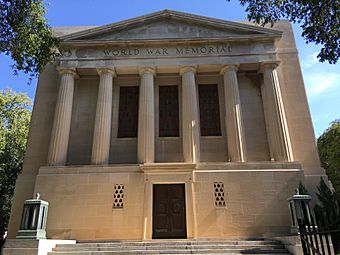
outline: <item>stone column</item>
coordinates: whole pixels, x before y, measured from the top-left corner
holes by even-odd
[[[286,119],[282,99],[279,82],[278,79],[276,69],[278,66],[278,62],[265,62],[261,64],[260,72],[263,73],[263,84],[261,88],[264,110],[267,132],[267,134],[270,152],[270,156],[272,161],[293,161],[290,141]]]
[[[199,140],[198,113],[198,108],[196,88],[195,78],[196,68],[189,66],[187,67],[182,67],[180,71],[180,75],[182,76],[182,120],[183,152],[184,162],[192,162],[194,163],[199,162],[199,155],[200,151]]]
[[[139,101],[138,129],[137,159],[139,163],[154,163],[155,147],[155,142],[154,138],[155,134],[154,115],[154,76],[156,73],[154,68],[147,67],[145,68],[141,68],[139,71],[141,78]]]
[[[69,137],[70,130],[72,109],[74,88],[74,79],[76,72],[74,68],[68,69],[61,69],[60,72],[61,77],[60,82],[59,92],[56,105],[52,131],[51,134],[49,151],[48,156],[48,164],[54,166],[60,166],[65,165],[67,157]]]
[[[111,135],[111,127],[112,105],[112,97],[113,77],[115,77],[115,70],[112,68],[102,68],[97,70],[100,77],[98,92],[97,101],[94,132],[93,138],[92,151],[91,164],[108,164],[109,162],[110,139]]]
[[[228,150],[228,157],[229,161],[234,162],[246,162],[246,147],[241,107],[238,82],[237,75],[238,65],[227,65],[222,68],[221,73],[223,75],[224,81],[225,108],[226,116],[226,130]]]

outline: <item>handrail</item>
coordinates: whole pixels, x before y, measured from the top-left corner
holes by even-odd
[[[323,235],[331,233],[335,233],[339,232],[340,234],[340,229],[335,229],[337,230],[322,231],[315,231],[300,233],[300,235],[306,235],[321,234]]]
[[[307,221],[301,221],[299,224],[299,233],[302,245],[304,255],[329,255],[333,254],[331,251],[332,248],[337,254],[339,252],[340,234],[339,236],[340,230],[340,219],[338,219],[332,223],[322,228],[318,229],[317,230],[317,226],[312,217],[311,222]]]
[[[306,245],[316,253],[319,255],[324,255],[322,254],[309,243],[308,240],[303,237],[300,238],[304,240]]]

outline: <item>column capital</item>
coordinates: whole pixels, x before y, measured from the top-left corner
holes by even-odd
[[[264,62],[260,62],[260,67],[258,71],[259,73],[263,73],[266,70],[271,69],[269,70],[274,70],[279,66],[280,62],[281,61],[262,61]]]
[[[150,73],[154,75],[155,77],[156,73],[156,69],[153,67],[143,67],[138,69],[140,77],[141,76],[146,73]]]
[[[98,74],[101,75],[107,73],[111,74],[114,77],[118,76],[116,74],[115,68],[113,67],[106,67],[104,68],[96,68]]]
[[[192,72],[196,73],[197,71],[197,70],[196,66],[183,66],[180,68],[180,72],[179,72],[181,76],[185,73],[188,72]]]
[[[74,76],[75,76],[77,75],[76,68],[59,68],[61,67],[57,68],[57,71],[58,69],[60,75],[66,74],[70,74]]]
[[[229,71],[233,71],[237,72],[239,67],[239,64],[230,64],[222,66],[220,73],[222,75],[223,75],[227,72]]]

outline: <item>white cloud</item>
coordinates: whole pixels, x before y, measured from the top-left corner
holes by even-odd
[[[322,93],[324,93],[328,91],[332,88],[336,86],[340,87],[340,75],[339,73],[331,72],[321,72],[319,73],[315,73],[305,74],[305,83],[307,91],[307,94],[312,97],[316,96]]]
[[[317,59],[318,52],[313,52],[312,54],[308,56],[308,58],[301,61],[301,65],[303,70],[305,70],[309,68],[315,64],[319,62],[318,57]]]

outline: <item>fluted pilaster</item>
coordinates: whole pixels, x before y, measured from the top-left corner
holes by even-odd
[[[137,158],[139,163],[153,163],[155,155],[155,142],[154,138],[155,134],[154,117],[154,81],[155,69],[148,67],[146,68],[141,68],[139,71],[141,78],[139,102],[138,130]]]
[[[92,152],[92,156],[91,160],[92,164],[109,164],[109,157],[111,130],[112,103],[112,96],[113,78],[115,75],[114,69],[107,68],[97,69],[100,78],[98,92],[96,111],[95,124],[94,130]]]
[[[282,99],[279,82],[278,79],[276,69],[278,66],[278,62],[267,62],[261,64],[260,72],[263,73],[263,84],[261,89],[263,101],[266,125],[267,130],[270,153],[271,160],[276,161],[293,161],[290,141],[286,119]]]
[[[75,69],[61,69],[60,72],[61,77],[59,91],[56,105],[54,118],[49,150],[48,159],[48,164],[60,166],[65,165],[67,158],[68,147],[70,130],[72,109],[74,88],[74,77],[76,74]]]
[[[182,125],[183,147],[183,157],[185,162],[199,162],[199,156],[200,150],[199,137],[198,114],[198,106],[197,101],[196,84],[195,79],[196,67],[182,67],[180,71],[180,75],[182,76],[182,100],[183,104],[182,111]]]
[[[226,116],[226,128],[228,151],[228,157],[229,161],[234,162],[246,162],[246,147],[241,107],[237,74],[238,67],[235,65],[227,65],[222,68],[221,73],[224,79],[225,108]]]

